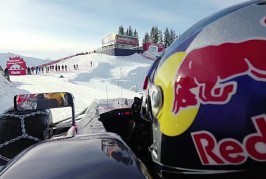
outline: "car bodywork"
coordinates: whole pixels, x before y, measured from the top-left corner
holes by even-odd
[[[21,149],[14,151],[19,154],[14,158],[4,167],[0,173],[0,178],[36,178],[36,176],[43,178],[106,178],[108,175],[108,178],[154,178],[141,159],[136,155],[142,153],[142,156],[148,152],[142,152],[147,149],[150,142],[146,144],[147,148],[143,149],[143,141],[151,141],[146,139],[147,135],[143,135],[140,131],[144,132],[145,128],[145,124],[133,122],[131,107],[133,102],[131,99],[115,99],[107,101],[103,100],[98,100],[94,102],[84,111],[80,120],[76,121],[75,117],[56,123],[50,124],[49,129],[51,134],[47,139],[42,138],[36,144],[36,141],[28,144],[29,140],[20,141],[19,145],[24,146],[25,150]],[[34,109],[25,107],[24,109],[17,105],[17,100],[14,100],[15,104],[15,108],[21,110],[17,113],[22,114],[24,112],[29,113],[29,111],[44,110],[43,108]],[[45,109],[51,105],[55,108],[55,105],[46,100]],[[142,135],[143,140],[138,143],[137,136]],[[37,120],[41,117],[37,115],[30,120]],[[32,97],[28,101],[35,101]],[[140,135],[133,135],[134,131]],[[139,130],[133,130],[136,126]],[[72,106],[71,99],[69,105]],[[15,99],[19,99],[16,95]],[[10,147],[6,152],[10,151]],[[39,96],[37,95],[29,95],[32,96]]]

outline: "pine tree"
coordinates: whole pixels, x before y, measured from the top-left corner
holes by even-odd
[[[168,28],[166,27],[164,34],[164,45],[166,48],[169,47],[170,43],[171,38],[170,40],[170,34]]]
[[[173,43],[176,37],[175,31],[171,29],[170,32],[170,45]]]
[[[155,26],[154,29],[153,42],[153,43],[157,44],[159,40],[159,31],[157,26]]]
[[[124,28],[121,24],[121,26],[119,26],[118,34],[122,35],[126,34],[124,32]]]
[[[129,33],[129,29],[127,29],[125,35],[127,35],[128,37]]]
[[[133,36],[133,32],[131,26],[129,26],[128,30],[128,34],[129,36]]]
[[[150,37],[148,33],[146,32],[144,37],[143,40],[143,44],[150,41]]]
[[[162,44],[163,42],[163,35],[161,30],[159,30],[158,35],[158,43]]]
[[[134,37],[138,37],[138,32],[137,34],[136,28],[133,34]]]
[[[153,43],[154,39],[155,27],[153,26],[150,33],[150,42]]]

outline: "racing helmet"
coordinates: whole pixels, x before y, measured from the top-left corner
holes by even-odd
[[[202,174],[215,173],[232,173],[245,172],[255,168],[265,172],[266,166],[266,1],[250,1],[230,7],[206,18],[194,25],[174,41],[152,65],[147,75],[144,85],[145,93],[143,97],[143,116],[153,124],[153,143],[151,147],[152,158],[162,174],[184,173],[189,174],[198,173]]]
[[[47,96],[48,99],[52,99],[56,100],[59,106],[67,106],[68,104],[67,94],[64,92],[58,92],[56,93],[48,93]]]

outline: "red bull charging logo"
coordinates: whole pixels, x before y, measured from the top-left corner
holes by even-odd
[[[226,43],[215,46],[209,46],[194,50],[188,54],[182,62],[175,78],[174,91],[174,100],[172,110],[175,115],[181,110],[190,107],[196,106],[200,104],[224,104],[228,103],[237,90],[237,84],[234,80],[234,78],[246,75],[258,81],[266,81],[266,40],[249,40],[244,42],[234,43]],[[202,69],[203,65],[205,69]]]
[[[208,46],[196,49],[188,53],[184,52],[178,52],[174,53],[166,59],[158,69],[154,79],[154,83],[162,88],[164,104],[158,113],[156,117],[160,125],[160,129],[162,133],[168,136],[177,136],[185,132],[194,122],[202,105],[223,105],[228,103],[235,96],[237,96],[238,82],[238,78],[243,77],[262,82],[266,82],[266,39],[254,39],[241,42],[231,43],[225,43],[214,46]]]

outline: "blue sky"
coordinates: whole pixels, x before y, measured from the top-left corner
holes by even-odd
[[[139,33],[139,40],[141,43],[145,33],[150,31],[152,27],[156,25],[159,29],[164,31],[166,27],[171,28],[177,33],[182,33],[188,28],[201,19],[231,5],[246,1],[244,0],[125,0],[31,0],[1,0],[0,13],[0,53],[10,52],[32,57],[56,59],[79,52],[93,50],[101,46],[101,40],[104,35],[112,32],[117,33],[119,25],[123,25],[125,29],[130,26]]]

